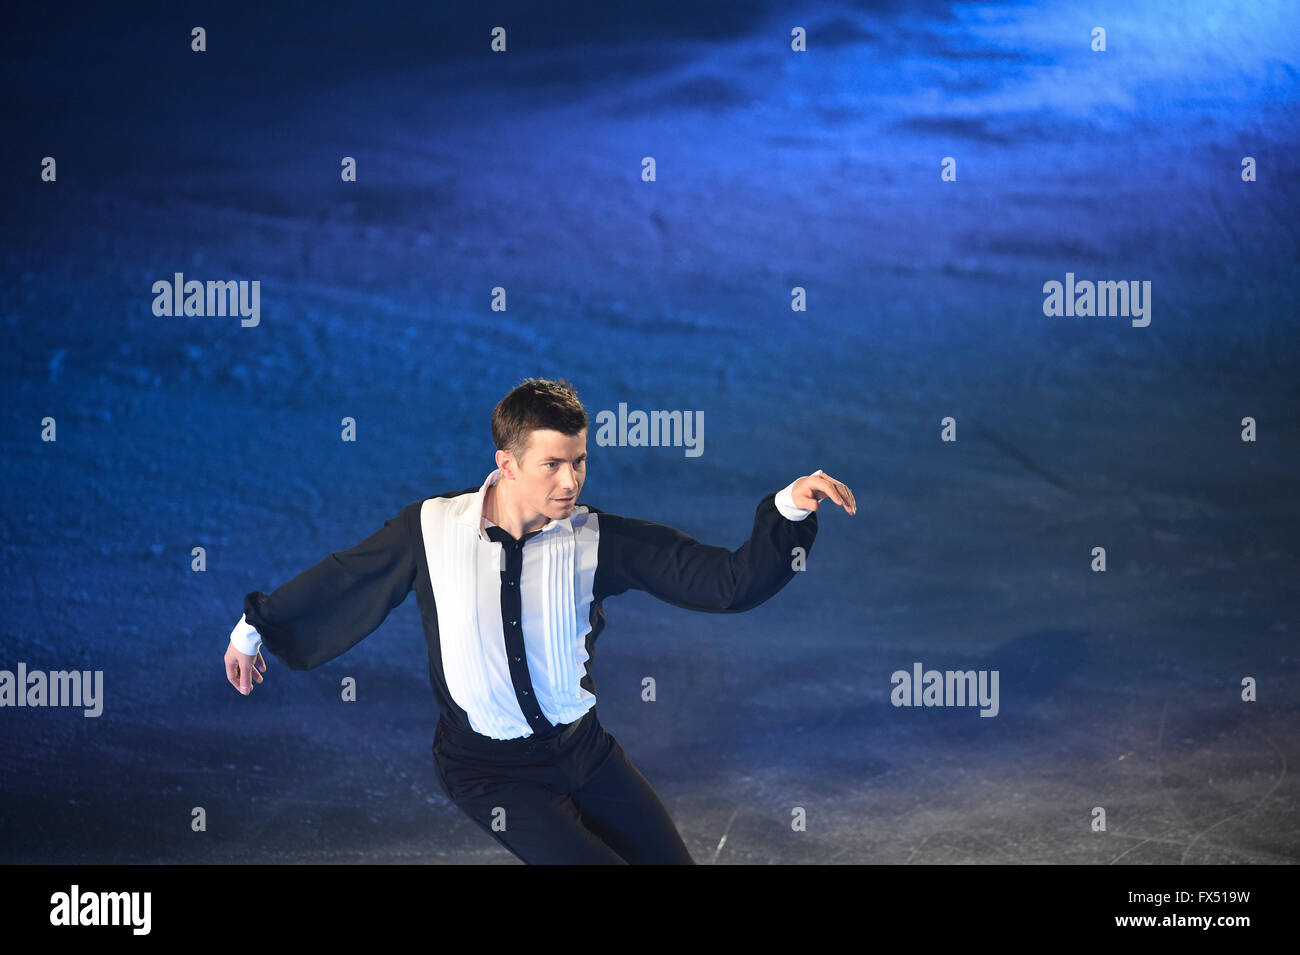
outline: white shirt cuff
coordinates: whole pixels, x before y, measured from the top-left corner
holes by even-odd
[[[235,626],[231,634],[230,640],[237,650],[250,656],[256,656],[260,650],[262,643],[260,635],[256,629],[246,621],[245,616],[241,615],[241,619]]]
[[[777,493],[775,499],[775,505],[779,512],[786,518],[793,521],[804,520],[813,510],[800,508],[794,505],[792,491],[795,482],[792,483]]]

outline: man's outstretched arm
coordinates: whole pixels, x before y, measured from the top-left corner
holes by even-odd
[[[268,594],[257,590],[245,595],[243,616],[232,632],[226,662],[228,678],[232,677],[232,656],[236,670],[231,682],[244,693],[251,672],[262,683],[252,664],[264,647],[292,669],[311,669],[343,653],[375,630],[395,607],[402,603],[414,586],[418,543],[411,538],[410,513],[405,511],[385,522],[383,527],[351,549],[335,552]]]
[[[758,505],[750,538],[736,550],[704,544],[674,528],[665,525],[599,512],[600,549],[595,590],[603,596],[619,594],[637,588],[681,608],[713,612],[742,612],[765,602],[793,578],[798,547],[806,558],[817,532],[817,509],[821,500],[829,497],[851,514],[857,510],[850,490],[820,471],[795,481],[781,491],[766,496]]]

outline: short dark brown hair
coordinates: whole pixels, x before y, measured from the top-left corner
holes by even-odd
[[[555,380],[528,378],[514,388],[498,403],[491,416],[491,431],[496,448],[510,453],[518,462],[529,447],[532,432],[536,430],[552,430],[568,436],[576,435],[588,427],[588,417],[573,385],[565,379]]]

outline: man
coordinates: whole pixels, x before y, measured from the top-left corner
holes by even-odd
[[[343,653],[373,631],[415,589],[428,648],[430,681],[440,716],[432,747],[438,779],[450,798],[496,840],[527,863],[693,863],[660,798],[596,717],[596,687],[590,671],[595,642],[604,627],[603,599],[637,588],[684,609],[741,613],[767,600],[794,577],[797,548],[807,555],[817,532],[817,505],[827,497],[853,515],[857,507],[848,487],[818,470],[759,502],[750,539],[735,551],[700,543],[674,528],[605,512],[577,502],[585,480],[587,415],[569,382],[528,379],[505,396],[491,415],[497,467],[480,485],[411,503],[362,544],[330,556],[271,593],[248,593],[224,660],[229,681],[245,696],[264,678],[263,645],[292,669],[311,669]]]

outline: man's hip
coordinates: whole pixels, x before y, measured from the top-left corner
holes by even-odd
[[[594,705],[584,716],[572,723],[556,727],[557,733],[507,740],[498,740],[458,728],[440,717],[433,743],[433,753],[441,774],[446,776],[443,786],[454,800],[457,794],[451,791],[457,781],[482,784],[492,778],[535,784],[565,793],[582,786],[612,752],[615,742],[600,723]]]

